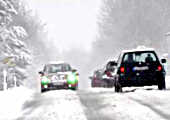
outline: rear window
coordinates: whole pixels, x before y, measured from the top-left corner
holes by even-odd
[[[123,59],[123,61],[121,62],[125,63],[140,62],[145,62],[143,63],[152,62],[157,62],[158,60],[157,56],[156,56],[155,52],[151,51],[145,52],[146,51],[142,52],[135,52],[125,53]]]
[[[94,74],[95,77],[98,77],[100,74],[99,70],[98,72],[97,70]]]
[[[71,68],[69,64],[50,64],[45,67],[45,71],[49,73],[63,72],[71,71]]]
[[[111,61],[107,63],[109,64],[106,65],[106,69],[109,70],[114,70],[116,65],[115,66],[115,62]]]

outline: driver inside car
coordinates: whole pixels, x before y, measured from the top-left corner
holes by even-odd
[[[153,62],[153,59],[150,54],[147,54],[147,58],[146,56],[145,61],[147,63],[149,63]]]
[[[129,54],[128,56],[128,60],[127,58],[126,63],[133,63],[134,62],[133,58],[133,54]]]

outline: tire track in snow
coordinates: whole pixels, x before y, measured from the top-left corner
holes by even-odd
[[[76,91],[68,90],[52,90],[54,91],[49,91],[42,94],[39,94],[35,95],[33,100],[29,101],[24,104],[23,109],[24,114],[16,120],[71,120],[86,120],[86,118],[80,102],[78,97]]]
[[[129,94],[128,97],[130,99],[144,106],[145,106],[151,110],[156,114],[160,116],[164,119],[170,120],[168,119],[170,119],[170,115],[169,111],[170,107],[169,102],[170,104],[170,99],[168,97],[169,91],[164,91],[154,90],[152,91],[140,91],[136,92],[133,96]]]
[[[92,93],[85,91],[79,91],[78,94],[79,97],[82,105],[84,106],[84,111],[87,119],[90,120],[112,120],[114,119],[110,116],[107,116],[107,115],[100,112],[101,109],[105,109],[105,105],[106,107],[107,105],[102,103],[102,99],[101,99],[100,95],[93,93]]]
[[[87,118],[89,120],[125,120],[123,119],[132,120],[165,120],[166,118],[155,112],[147,106],[145,106],[139,103],[132,99],[130,98],[139,98],[141,97],[138,92],[138,88],[135,92],[130,90],[128,91],[130,92],[120,93],[114,93],[114,90],[110,91],[109,89],[103,90],[105,89],[96,89],[96,91],[99,90],[99,92],[93,92],[95,91],[95,87],[94,90],[90,91],[84,91],[78,92],[79,97],[82,104],[85,108],[84,110]],[[142,90],[142,91],[145,95],[146,90]],[[152,95],[151,98],[149,99],[152,99]],[[145,100],[143,99],[142,99],[143,101]]]

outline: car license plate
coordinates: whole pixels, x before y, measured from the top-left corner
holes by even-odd
[[[137,71],[148,70],[149,69],[148,66],[143,66],[145,67],[134,67],[133,70]]]
[[[63,85],[65,83],[61,82],[55,82],[52,84],[57,85]]]

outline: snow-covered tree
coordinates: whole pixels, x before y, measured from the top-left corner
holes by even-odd
[[[15,73],[16,78],[17,76],[17,81],[20,85],[22,82],[20,81],[22,81],[27,77],[26,72],[26,67],[31,64],[31,53],[28,48],[25,42],[25,41],[27,38],[27,33],[23,27],[21,26],[10,24],[13,22],[14,16],[14,15],[18,14],[18,13],[14,7],[12,2],[10,1],[12,0],[0,0],[0,52],[1,76],[2,78],[2,71],[5,67],[8,71],[8,73],[9,79],[8,77],[8,82],[10,82],[14,79],[13,78],[9,76],[12,75]],[[1,82],[2,84],[2,80],[1,78]]]
[[[144,45],[149,47],[153,47],[157,49],[162,52],[166,51],[168,46],[167,46],[165,38],[165,33],[167,33],[170,29],[170,11],[169,7],[170,5],[170,1],[168,0],[103,0],[102,3],[103,3],[101,9],[98,21],[98,25],[99,31],[98,30],[97,40],[94,42],[93,47],[93,55],[92,59],[97,59],[96,64],[98,60],[99,62],[100,63],[108,59],[108,57],[117,55],[122,49],[129,49],[137,47],[139,45]]]
[[[11,23],[11,25],[23,27],[27,33],[26,41],[25,42],[30,49],[32,54],[32,64],[29,68],[27,73],[29,73],[29,78],[24,81],[24,84],[29,87],[34,88],[36,87],[37,83],[39,84],[37,81],[37,77],[38,71],[40,71],[43,64],[47,62],[51,59],[55,60],[54,59],[58,56],[58,51],[56,51],[56,47],[54,44],[50,44],[49,41],[48,33],[46,27],[46,25],[41,19],[35,11],[31,10],[31,9],[26,2],[27,1],[19,0],[12,0],[12,3],[18,14],[13,15],[13,20]],[[52,59],[52,55],[53,53],[54,57]]]

